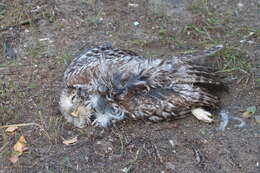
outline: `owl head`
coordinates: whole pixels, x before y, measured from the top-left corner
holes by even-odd
[[[60,98],[60,110],[63,115],[67,120],[67,121],[71,123],[78,128],[82,128],[86,126],[91,125],[103,127],[107,127],[111,123],[123,119],[125,115],[121,108],[117,105],[112,103],[108,103],[108,101],[101,96],[97,94],[91,95],[86,95],[87,91],[80,92],[74,88],[67,88],[62,91]]]
[[[93,112],[90,106],[86,105],[83,99],[83,98],[78,95],[78,91],[75,89],[70,88],[66,88],[61,92],[60,101],[59,100],[60,110],[61,112],[68,122],[72,123],[74,125],[79,128],[82,128],[87,125],[91,123],[91,118],[93,114]]]

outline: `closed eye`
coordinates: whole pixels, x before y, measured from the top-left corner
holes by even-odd
[[[72,98],[72,101],[75,99],[76,95],[75,94]]]
[[[93,114],[91,114],[90,119],[91,123],[92,122],[96,120],[96,116]]]

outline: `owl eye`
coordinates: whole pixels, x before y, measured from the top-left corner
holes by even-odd
[[[80,87],[76,89],[76,94],[80,96],[81,96],[82,87],[81,89]]]
[[[93,114],[91,114],[90,117],[90,121],[92,122],[96,120],[96,116]]]
[[[76,97],[76,95],[72,96],[72,101],[74,101]]]

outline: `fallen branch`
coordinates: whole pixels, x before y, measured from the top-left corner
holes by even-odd
[[[13,127],[19,127],[28,126],[35,125],[41,127],[39,124],[35,123],[22,123],[20,124],[16,124],[6,125],[0,126],[0,128],[4,128]]]

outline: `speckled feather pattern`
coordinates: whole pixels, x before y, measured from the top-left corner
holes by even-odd
[[[75,57],[64,73],[65,88],[63,94],[70,96],[72,90],[80,101],[76,102],[88,107],[88,115],[79,115],[79,117],[66,118],[77,127],[82,127],[89,122],[96,125],[103,126],[107,126],[113,122],[121,120],[127,117],[137,119],[142,118],[154,121],[158,121],[178,118],[190,114],[192,107],[204,107],[215,108],[218,104],[218,98],[210,93],[205,86],[200,84],[207,84],[211,86],[216,86],[221,85],[218,75],[212,70],[206,67],[192,63],[193,59],[208,56],[213,54],[223,47],[219,45],[197,53],[193,55],[189,54],[163,59],[148,59],[138,55],[131,51],[118,49],[108,45],[105,45],[85,50],[80,56]],[[66,117],[70,116],[68,112],[64,112],[61,107],[62,112]],[[71,107],[71,111],[77,107],[76,104]],[[76,119],[80,117],[80,124]]]

